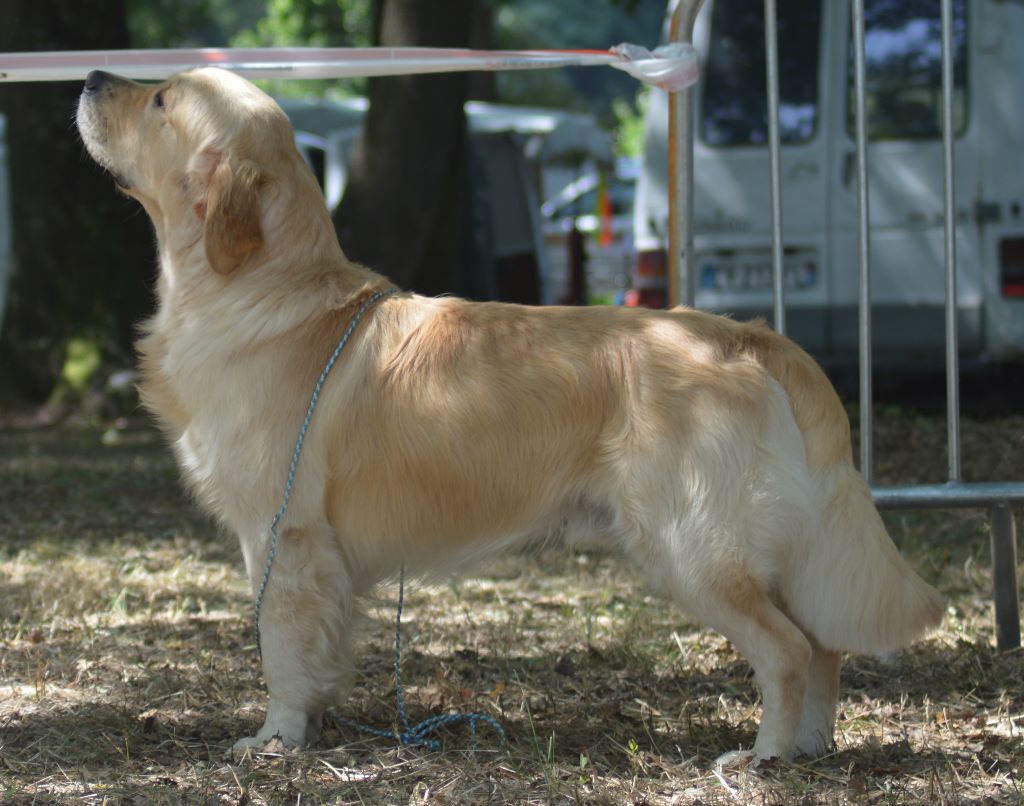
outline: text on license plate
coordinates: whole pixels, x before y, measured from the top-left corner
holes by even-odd
[[[772,287],[772,263],[770,253],[766,252],[721,254],[707,255],[698,259],[698,283],[701,290],[718,291],[770,291]],[[785,255],[783,263],[786,289],[808,289],[817,285],[819,270],[816,254],[811,251],[802,251]]]

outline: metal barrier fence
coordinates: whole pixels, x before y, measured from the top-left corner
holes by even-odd
[[[868,193],[868,146],[865,107],[864,0],[850,0],[853,39],[859,268],[860,465],[880,509],[989,508],[991,517],[991,548],[997,642],[1002,650],[1021,646],[1015,521],[1009,505],[1024,503],[1024,482],[969,483],[961,480],[959,377],[956,292],[957,274],[955,251],[952,0],[941,0],[942,38],[942,115],[944,182],[945,312],[948,461],[948,480],[944,484],[880,486],[873,483],[872,414],[870,223]],[[669,96],[669,301],[692,305],[695,299],[693,213],[693,159],[694,101],[692,88]],[[785,332],[785,317],[779,123],[779,75],[775,0],[764,0],[772,224],[772,279],[774,322],[778,332]],[[671,17],[670,40],[690,43],[703,0],[678,0]]]

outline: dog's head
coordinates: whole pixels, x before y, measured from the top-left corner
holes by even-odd
[[[209,266],[221,274],[230,274],[264,248],[264,197],[269,187],[285,176],[300,172],[312,179],[294,145],[294,135],[287,117],[272,99],[248,81],[222,68],[199,68],[179,74],[160,84],[142,84],[100,71],[89,73],[77,109],[77,124],[89,154],[112,174],[121,189],[141,202],[153,220],[159,237],[176,236],[195,245],[200,237]]]

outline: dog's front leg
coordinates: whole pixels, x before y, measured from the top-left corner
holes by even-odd
[[[240,739],[232,748],[235,753],[250,747],[261,747],[276,736],[288,747],[301,747],[318,740],[324,709],[332,703],[347,680],[350,672],[348,641],[353,614],[353,590],[350,573],[329,529],[288,529],[283,532],[265,591],[260,616],[263,667],[269,698],[265,722],[255,736]],[[263,570],[250,563],[250,576],[262,580]]]

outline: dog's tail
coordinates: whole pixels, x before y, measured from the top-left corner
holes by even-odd
[[[849,419],[829,380],[814,360],[794,344],[763,327],[747,328],[745,343],[783,387],[789,397],[795,419],[803,437],[808,468],[818,487],[818,500],[823,506],[819,532],[810,536],[802,555],[791,558],[790,584],[784,595],[792,616],[826,648],[878,653],[904,646],[940,621],[944,608],[941,596],[910,568],[893,543],[872,500],[869,487],[851,459]]]
[[[793,558],[791,585],[785,596],[792,616],[826,648],[874,653],[886,652],[906,645],[940,621],[944,607],[941,595],[914,572],[899,553],[886,530],[862,475],[846,460],[819,475],[819,488],[824,507],[819,534],[811,536],[805,556]]]

